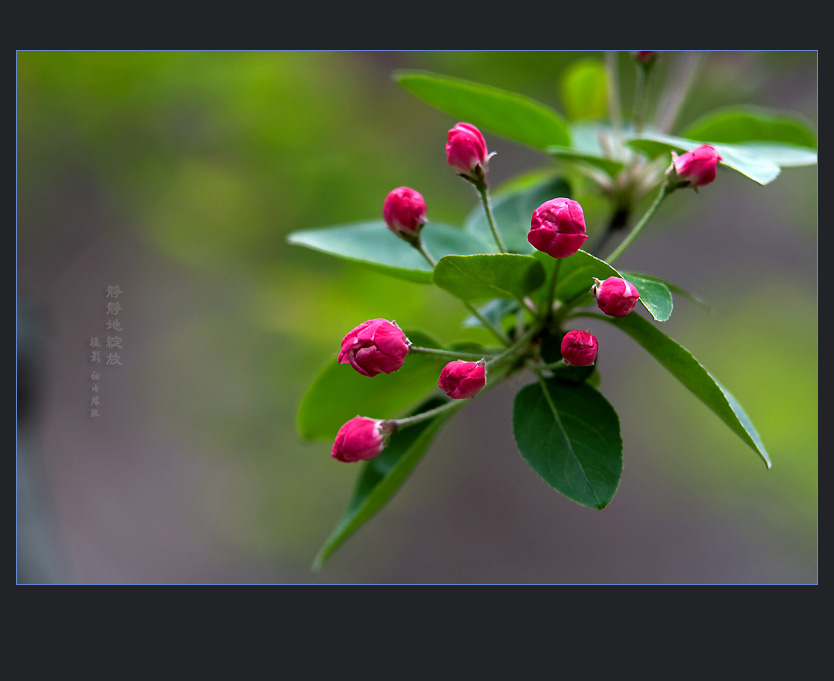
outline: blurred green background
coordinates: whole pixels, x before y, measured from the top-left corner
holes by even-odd
[[[476,204],[476,194],[445,164],[446,131],[457,121],[410,96],[390,76],[396,68],[420,68],[525,93],[566,113],[559,93],[565,69],[579,59],[603,59],[599,52],[18,52],[17,56],[18,583],[814,583],[817,578],[817,460],[816,167],[788,169],[764,188],[723,167],[715,184],[671,198],[619,265],[665,278],[706,299],[709,312],[681,297],[663,330],[691,351],[745,405],[775,463],[767,472],[756,455],[634,343],[614,329],[600,328],[602,391],[621,416],[625,469],[618,493],[604,512],[591,511],[563,498],[538,479],[514,448],[510,404],[524,378],[485,394],[451,421],[397,496],[314,575],[309,566],[349,499],[358,468],[332,461],[329,442],[301,442],[294,427],[296,406],[312,377],[333,358],[343,335],[365,318],[386,317],[449,341],[460,337],[466,310],[442,291],[393,279],[286,243],[289,231],[381,217],[384,195],[400,184],[417,188],[427,200],[429,220],[457,225]],[[817,129],[817,53],[810,52],[724,52],[707,54],[680,122],[684,124],[720,105],[753,104],[798,113]],[[90,337],[106,338],[106,286],[121,287],[122,366],[102,366],[100,380],[91,379]],[[548,157],[487,133],[493,187],[525,171],[555,166]],[[585,187],[579,187],[589,226],[602,223],[604,204]],[[89,418],[94,383],[99,386],[99,418]],[[663,67],[670,74],[683,55],[668,53]],[[623,93],[629,92],[631,72],[623,58]]]

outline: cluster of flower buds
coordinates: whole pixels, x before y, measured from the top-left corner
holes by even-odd
[[[413,346],[396,322],[378,318],[363,322],[344,336],[338,356],[339,364],[349,364],[363,376],[372,377],[382,373],[389,374],[401,368]],[[528,241],[532,246],[556,259],[566,258],[576,253],[588,238],[582,206],[577,201],[567,198],[554,198],[543,203],[532,213]],[[356,416],[341,427],[334,443],[331,456],[341,461],[352,462],[371,459],[381,454],[398,422]],[[489,157],[485,140],[477,128],[469,123],[458,123],[449,131],[446,147],[447,161],[460,175],[484,191]],[[388,193],[383,205],[383,217],[386,225],[396,235],[418,249],[422,248],[420,232],[426,224],[426,203],[420,192],[402,185]],[[485,387],[487,378],[486,360],[470,361],[457,359],[446,364],[439,375],[438,386],[447,396],[456,400],[473,398]],[[598,306],[607,316],[621,317],[631,313],[639,298],[639,293],[634,285],[619,277],[610,277],[603,281],[594,278],[592,292]],[[713,180],[718,154],[709,155],[703,148],[675,158],[670,172],[675,174],[676,182],[699,186]],[[580,367],[594,365],[598,351],[598,340],[589,331],[573,330],[564,335],[560,346],[564,364]],[[712,162],[712,176],[707,172]]]
[[[377,318],[363,322],[344,336],[337,361],[341,364],[350,364],[358,373],[371,378],[381,373],[389,374],[401,368],[412,346],[411,342],[395,322]],[[370,459],[381,454],[396,423],[357,415],[342,426],[338,433],[331,453],[332,457],[344,462],[352,462]],[[478,361],[455,360],[445,365],[439,376],[438,387],[453,399],[471,399],[486,385],[486,361],[482,359]]]
[[[679,156],[676,152],[672,151],[672,163],[666,171],[668,186],[672,188],[686,187],[690,186],[696,189],[710,183],[715,180],[717,172],[717,164],[723,159],[712,145],[702,145]]]

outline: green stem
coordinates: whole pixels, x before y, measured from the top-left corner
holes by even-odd
[[[431,256],[426,249],[423,243],[422,239],[418,239],[415,243],[412,244],[423,256],[429,263],[433,268],[436,266],[436,262]]]
[[[551,275],[550,283],[546,300],[545,317],[545,323],[548,323],[552,318],[555,295],[556,285],[562,260],[561,258],[556,258]]]
[[[501,239],[497,229],[490,201],[488,187],[484,181],[480,183],[476,184],[476,188],[482,200],[488,223],[493,235],[501,253],[508,253]]]
[[[428,348],[411,345],[409,348],[409,352],[414,352],[423,354],[427,354],[454,359],[460,359],[477,361],[491,355],[491,353],[483,353],[479,354],[438,349],[432,348]]]
[[[409,417],[384,421],[382,428],[387,432],[392,433],[401,428],[416,424],[434,417],[443,412],[462,407],[466,402],[466,400],[452,400],[437,407]]]
[[[673,190],[664,182],[661,186],[659,193],[655,200],[641,219],[627,236],[609,256],[603,259],[610,265],[627,249],[654,215],[663,201]]]
[[[505,346],[509,346],[511,343],[510,339],[500,329],[496,327],[479,312],[476,307],[467,301],[462,301],[464,304],[476,318],[480,321],[482,325],[493,333]]]
[[[507,358],[513,355],[525,346],[539,331],[541,327],[537,324],[532,324],[527,330],[523,336],[514,344],[501,353],[488,360],[485,365],[488,370],[504,361]]]
[[[489,330],[505,345],[509,345],[511,340],[499,329],[494,326],[472,305],[466,301],[462,301],[474,316],[480,321],[483,326]],[[412,246],[420,252],[426,260],[430,263],[432,267],[436,267],[436,262],[427,251],[421,239],[410,242]]]

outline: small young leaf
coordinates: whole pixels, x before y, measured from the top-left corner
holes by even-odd
[[[519,299],[541,286],[545,278],[544,268],[534,256],[515,254],[491,254],[463,256],[454,255],[446,256],[437,263],[433,276],[433,282],[462,300],[468,301],[498,297]]]
[[[536,473],[555,489],[573,501],[591,508],[602,509],[609,503],[616,491],[622,472],[622,443],[618,417],[613,408],[597,390],[586,383],[569,383],[553,378],[526,386],[516,396],[513,409],[513,432],[521,454]]]
[[[343,424],[356,415],[385,419],[399,417],[404,410],[412,407],[437,388],[437,378],[442,368],[448,360],[438,356],[411,352],[401,368],[390,374],[381,374],[371,377],[361,375],[348,364],[338,364],[335,355],[309,386],[300,403],[297,415],[297,426],[300,436],[306,440],[332,439]],[[417,346],[438,348],[438,344],[431,338],[417,331],[406,330],[406,336]]]
[[[290,233],[287,238],[289,243],[302,246],[357,263],[395,277],[420,283],[430,283],[432,268],[426,259],[413,247],[390,231],[382,220],[376,220],[336,226],[301,230]],[[421,231],[423,242],[430,255],[436,260],[448,254],[463,254],[490,253],[493,249],[482,242],[478,236],[453,226],[429,222]]]
[[[566,181],[561,178],[547,177],[544,181],[506,193],[498,193],[492,204],[493,213],[498,231],[508,251],[525,254],[533,252],[533,248],[527,239],[533,211],[546,201],[554,198],[570,196],[570,189]],[[475,234],[482,242],[491,243],[493,239],[483,206],[479,204],[464,221],[464,230]]]
[[[428,420],[403,429],[393,434],[381,456],[364,463],[348,506],[339,521],[314,560],[313,570],[318,571],[329,557],[358,529],[379,511],[397,491],[419,462],[439,430],[457,409],[451,409]],[[443,404],[444,400],[434,399],[421,406],[415,413],[420,413]],[[461,400],[461,405],[467,401]]]
[[[466,80],[421,71],[407,70],[395,73],[394,77],[407,91],[438,109],[480,128],[482,132],[490,131],[511,140],[543,150],[552,145],[570,146],[570,135],[568,127],[561,115],[538,101],[516,93]]]
[[[615,325],[641,345],[663,366],[731,428],[741,439],[760,455],[769,469],[772,465],[768,454],[758,433],[749,418],[735,398],[685,349],[643,318],[633,314],[620,318],[613,318],[595,314],[590,316],[604,320]]]

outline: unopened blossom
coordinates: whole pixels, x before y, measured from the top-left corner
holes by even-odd
[[[598,350],[598,342],[596,338],[588,332],[579,330],[573,330],[564,335],[561,345],[561,352],[564,362],[569,365],[576,366],[588,366],[594,364]]]
[[[476,126],[465,122],[460,122],[448,131],[448,140],[445,147],[448,164],[454,168],[459,175],[475,183],[485,183],[485,177],[488,170],[488,159],[492,156],[488,152],[486,142],[482,134]]]
[[[402,186],[393,190],[387,195],[383,205],[383,218],[388,228],[398,236],[408,241],[413,241],[417,239],[422,228],[426,223],[426,204],[422,195],[414,189]]]
[[[602,281],[594,278],[594,284],[591,289],[599,309],[609,316],[620,317],[628,315],[635,307],[639,298],[639,292],[635,285],[620,277],[612,276]]]
[[[546,253],[555,258],[566,258],[577,252],[587,238],[584,214],[581,205],[574,200],[566,198],[554,198],[542,204],[531,215],[531,227],[528,233],[528,242],[538,250]]]
[[[396,323],[378,318],[364,322],[346,334],[342,341],[338,360],[340,364],[348,363],[361,374],[367,376],[374,376],[380,373],[389,374],[402,366],[410,347],[410,342]]]
[[[475,362],[471,361],[455,360],[446,365],[441,372],[438,383],[439,387],[450,397],[454,399],[465,399],[474,397],[484,386],[486,382],[485,366],[483,361]]]
[[[362,416],[356,416],[344,424],[337,433],[331,453],[332,457],[343,462],[355,462],[375,458],[381,454],[386,444],[386,434],[383,429],[383,421]]]
[[[676,152],[672,151],[672,163],[667,172],[673,186],[680,187],[691,186],[695,188],[711,183],[716,177],[717,163],[723,159],[711,145],[702,145],[679,156]]]

